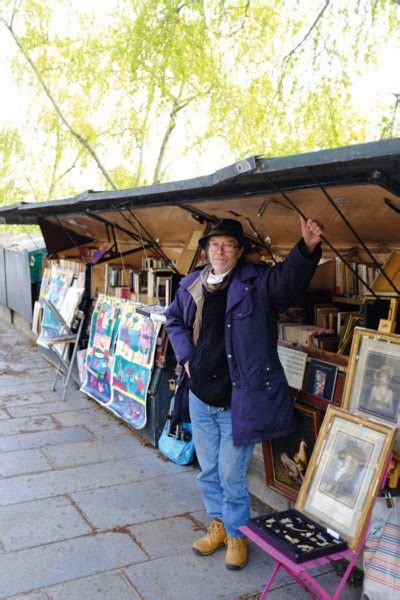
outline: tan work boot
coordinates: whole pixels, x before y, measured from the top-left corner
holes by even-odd
[[[243,537],[239,538],[227,537],[225,542],[227,547],[225,561],[225,566],[227,569],[236,570],[243,568],[247,564],[248,556],[248,545],[247,538]]]
[[[213,553],[224,545],[226,537],[226,531],[222,521],[215,519],[210,522],[206,535],[194,542],[192,546],[193,550],[196,554],[205,556]]]

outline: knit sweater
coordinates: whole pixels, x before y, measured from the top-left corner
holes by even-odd
[[[225,317],[227,298],[227,286],[224,289],[211,293],[204,290],[204,303],[202,313],[202,322],[198,341],[195,350],[195,354],[189,365],[190,373],[189,387],[195,395],[207,404],[218,407],[229,407],[231,402],[231,382],[225,346]]]

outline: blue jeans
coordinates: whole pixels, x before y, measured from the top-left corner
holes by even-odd
[[[192,423],[195,448],[201,471],[197,478],[209,517],[213,519],[222,519],[229,537],[244,537],[238,528],[246,523],[250,515],[250,503],[247,485],[247,473],[249,461],[255,445],[234,446],[232,436],[232,418],[230,409],[223,411],[215,407],[210,406],[203,402],[190,391],[189,396],[190,415]]]

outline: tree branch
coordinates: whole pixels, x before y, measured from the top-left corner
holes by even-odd
[[[74,130],[72,126],[64,115],[47,85],[29,54],[24,48],[19,38],[16,34],[12,27],[12,24],[7,23],[4,18],[0,17],[0,21],[4,24],[9,31],[21,53],[24,57],[31,67],[36,77],[59,117],[62,122],[71,134],[74,137],[82,144],[93,158],[103,175],[110,185],[113,190],[118,188],[104,166],[96,152],[88,140],[83,137],[80,133]]]
[[[276,94],[274,95],[274,99],[281,94],[283,82],[286,73],[285,72],[286,66],[293,56],[306,41],[310,36],[313,31],[317,26],[320,20],[321,20],[331,1],[332,0],[325,0],[325,3],[312,24],[306,33],[298,44],[288,53],[284,57],[282,61],[281,68],[281,73]]]

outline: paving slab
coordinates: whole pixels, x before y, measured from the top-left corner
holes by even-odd
[[[17,395],[11,394],[7,396],[0,398],[0,406],[8,408],[10,406],[14,407],[18,406],[22,406],[40,403],[43,403],[47,401],[44,396],[39,393],[35,393],[21,394],[18,393]]]
[[[111,415],[104,407],[100,407],[97,405],[90,404],[87,400],[85,410],[75,411],[70,412],[66,411],[57,414],[54,418],[59,425],[63,427],[70,427],[84,424],[90,426],[97,424],[118,425],[120,428],[123,423]]]
[[[170,463],[166,463],[160,460],[156,461],[142,456],[135,458],[129,457],[123,460],[115,461],[60,470],[27,475],[0,480],[0,505],[6,505],[86,490],[95,490],[101,488],[99,492],[106,493],[110,485],[112,489],[108,492],[111,497],[118,484],[129,482],[143,483],[143,479],[149,482],[146,489],[148,494],[155,484],[150,483],[156,478],[164,476],[166,481],[174,481],[173,473],[178,479],[184,468]],[[131,485],[135,487],[136,483]]]
[[[8,370],[6,375],[5,373],[1,374],[2,386],[15,390],[22,381],[27,377],[30,382],[40,382],[44,386],[48,386],[52,373],[49,368],[38,368],[32,369],[32,365],[25,364],[23,368]]]
[[[49,600],[48,597],[44,591],[37,591],[39,592],[35,592],[24,594],[19,594],[11,597],[10,595],[7,599],[8,600]]]
[[[2,387],[0,390],[0,397],[6,397],[15,392],[17,388],[19,394],[24,393],[39,392],[48,387],[50,389],[51,385],[51,381],[47,378],[42,381],[24,381],[18,382],[18,388],[10,386]],[[29,377],[26,378],[29,379]]]
[[[266,555],[260,556],[256,560],[252,558],[246,568],[239,571],[228,571],[224,566],[224,553],[222,549],[211,556],[205,557],[196,556],[192,551],[170,557],[156,559],[132,566],[125,570],[127,576],[146,600],[173,600],[179,599],[202,600],[231,599],[250,593],[256,593],[262,590],[266,572],[272,571],[273,566]]]
[[[68,401],[62,401],[44,402],[33,405],[29,405],[15,406],[11,404],[7,408],[7,412],[13,417],[23,417],[64,413],[70,411],[75,411],[86,410],[88,407],[88,401],[84,398],[74,398]]]
[[[47,597],[53,600],[69,600],[73,599],[86,600],[140,600],[141,596],[136,592],[131,582],[124,577],[123,573],[117,571],[113,571],[69,582],[53,587],[46,589]]]
[[[24,433],[30,433],[38,431],[43,431],[51,429],[55,429],[58,425],[54,421],[49,415],[43,415],[32,418],[15,418],[0,422],[0,436],[7,436]]]
[[[0,420],[7,419],[11,418],[10,417],[10,415],[2,408],[0,408]]]
[[[116,439],[110,440],[97,440],[86,442],[49,447],[45,447],[41,450],[55,468],[63,468],[111,461],[133,456],[137,456],[141,455],[147,458],[157,452],[151,448],[144,447],[136,437],[137,436],[131,434],[126,436],[122,435]]]
[[[190,551],[192,544],[195,539],[204,535],[204,528],[188,515],[183,517],[176,517],[153,520],[149,522],[129,527],[129,531],[133,534],[134,538],[152,559],[164,557]]]
[[[92,535],[72,540],[57,542],[43,546],[0,555],[0,588],[3,599],[9,596],[42,589],[60,583],[106,571],[113,570],[148,559],[136,543],[127,534],[110,532],[96,535]]]
[[[16,452],[8,452],[0,455],[0,477],[10,477],[19,475],[44,471],[51,469],[51,465],[42,450],[38,449],[32,450],[23,450]]]
[[[0,437],[0,451],[9,452],[32,448],[38,448],[47,445],[54,445],[70,443],[78,441],[84,441],[93,439],[93,434],[86,429],[81,427],[75,427],[73,428],[67,428],[63,430],[57,430],[40,431],[32,433],[23,433],[16,435],[4,436]]]
[[[81,398],[86,399],[88,403],[94,405],[92,406],[97,407],[101,406],[92,400],[85,394],[84,394],[76,387],[75,382],[70,382],[70,383],[67,389],[65,398],[64,402],[68,402],[72,399],[77,399]],[[53,391],[50,389],[51,385],[39,392],[45,397],[47,401],[57,401],[61,399],[63,392],[63,386],[58,384],[57,389]],[[50,380],[51,384],[54,377],[54,369]]]
[[[76,504],[94,526],[98,528],[111,528],[179,515],[203,508],[202,499],[195,483],[195,473],[191,472],[178,473],[173,476],[169,475],[152,480],[147,480],[84,492],[70,494]]]
[[[0,538],[6,550],[13,551],[72,538],[94,532],[67,497],[58,497],[0,507]]]

